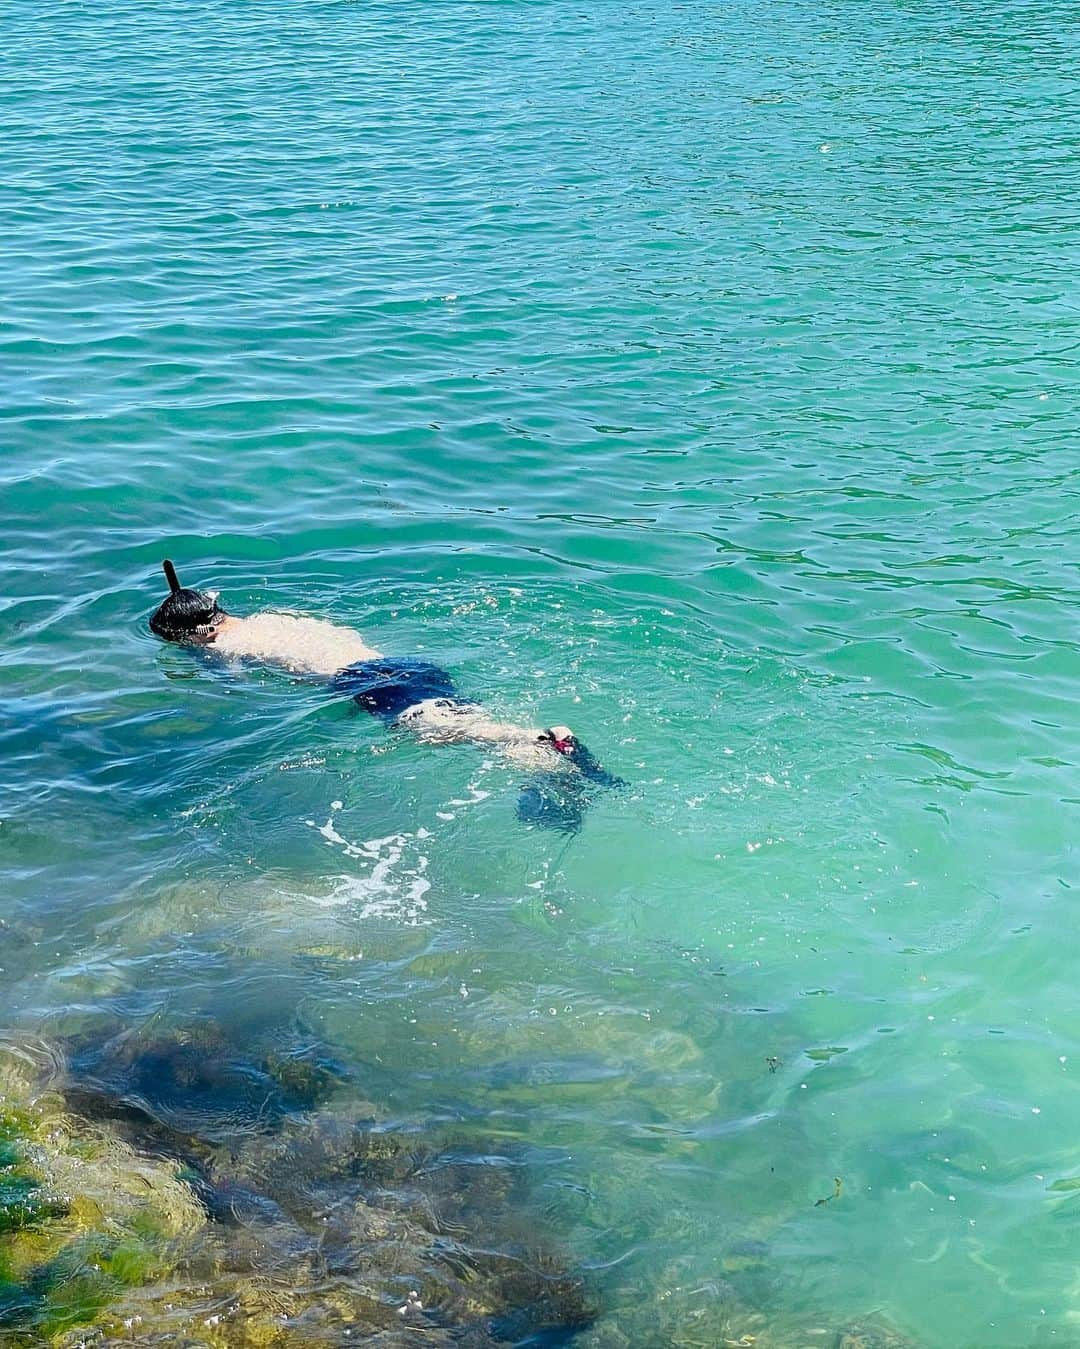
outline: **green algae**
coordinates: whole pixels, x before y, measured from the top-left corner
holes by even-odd
[[[124,1288],[158,1276],[175,1241],[203,1226],[206,1216],[187,1186],[178,1179],[175,1163],[142,1157],[110,1133],[71,1115],[58,1093],[40,1090],[34,1057],[0,1048],[0,1089],[5,1104],[0,1109],[0,1330],[11,1345],[58,1345],[73,1328],[94,1325]]]
[[[0,1270],[8,1272],[17,1264],[10,1249],[12,1242],[3,1240],[20,1233],[36,1234],[45,1224],[68,1216],[69,1206],[61,1197],[49,1192],[44,1175],[32,1163],[28,1150],[40,1133],[39,1123],[29,1111],[0,1107]]]
[[[288,1102],[295,1107],[309,1109],[327,1102],[341,1081],[341,1073],[330,1064],[306,1055],[290,1055],[271,1053],[266,1058],[264,1065],[267,1075],[280,1088]]]
[[[39,1093],[26,1074],[8,1074],[0,1051],[6,1106],[0,1121],[0,1144],[13,1217],[0,1237],[0,1331],[6,1345],[60,1348],[150,1335],[224,1349],[272,1349],[279,1345],[336,1345],[353,1334],[367,1342],[445,1344],[501,1345],[546,1326],[583,1326],[593,1315],[582,1283],[534,1233],[519,1227],[520,1168],[475,1163],[475,1145],[444,1143],[379,1126],[371,1103],[353,1100],[343,1111],[300,1114],[222,1146],[154,1119],[140,1106],[112,1096],[98,1083]],[[294,1100],[316,1101],[334,1090],[338,1077],[322,1058],[304,1051],[261,1065]],[[144,1042],[155,1071],[174,1058],[159,1036]],[[197,1093],[203,1080],[186,1053],[180,1067]],[[199,1037],[201,1051],[226,1049],[212,1032]],[[125,1063],[137,1074],[137,1053],[128,1049]]]
[[[68,1349],[121,1342],[175,1343],[214,1349],[328,1349],[353,1339],[375,1346],[489,1349],[523,1343],[580,1343],[583,1349],[620,1349],[659,1341],[673,1346],[754,1345],[758,1349],[787,1349],[810,1342],[847,1349],[905,1349],[909,1343],[886,1327],[810,1327],[769,1316],[781,1272],[765,1241],[748,1239],[717,1262],[715,1276],[702,1281],[693,1265],[675,1262],[663,1272],[664,1298],[614,1297],[600,1314],[593,1291],[538,1226],[525,1145],[459,1127],[392,1121],[372,1102],[345,1092],[327,1057],[308,1045],[275,1061],[256,1055],[251,1068],[275,1078],[295,1101],[331,1100],[220,1142],[169,1123],[96,1082],[39,1092],[23,1072],[13,1087],[0,1049],[0,1085],[9,1104],[0,1113],[0,1163],[19,1218],[0,1234],[0,1338],[14,1349]],[[183,1077],[194,1064],[185,1049],[175,1061],[166,1036],[125,1039],[123,1067],[139,1078],[138,1041],[155,1068],[178,1062]],[[617,1224],[619,1216],[596,1176],[591,1221]],[[232,1058],[235,1050],[214,1028],[200,1029],[198,1049]],[[203,1078],[195,1071],[187,1084],[198,1094]],[[672,1218],[657,1211],[657,1228]]]
[[[45,1191],[43,1179],[30,1165],[20,1142],[32,1136],[32,1122],[26,1114],[0,1110],[0,1236],[35,1228],[49,1220],[66,1216],[68,1206]]]

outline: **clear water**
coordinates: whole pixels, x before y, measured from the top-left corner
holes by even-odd
[[[601,1323],[636,1344],[710,1343],[709,1304],[732,1293],[779,1324],[837,1326],[875,1312],[923,1346],[1079,1344],[1076,917],[1078,535],[1076,9],[1063,3],[737,3],[491,2],[108,3],[10,6],[2,93],[4,282],[0,596],[3,1020],[43,1037],[205,1015],[257,1038],[303,1034],[330,1046],[384,1110],[528,1144],[536,1208],[597,1291]],[[164,555],[239,610],[273,603],[356,625],[382,649],[434,658],[507,717],[572,724],[633,790],[599,801],[572,843],[514,821],[515,774],[470,749],[431,751],[275,674],[222,675],[148,635]]]

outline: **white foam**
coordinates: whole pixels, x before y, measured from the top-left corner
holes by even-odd
[[[319,833],[328,845],[358,865],[358,874],[340,875],[329,894],[313,899],[321,907],[356,905],[359,918],[382,918],[413,926],[423,923],[428,910],[427,895],[432,887],[427,875],[430,859],[424,845],[436,835],[422,824],[412,830],[391,833],[381,837],[356,842],[343,835],[335,824],[335,813],[343,809],[343,801],[333,800],[326,820],[322,824],[310,818],[304,822]],[[479,787],[479,775],[466,785],[467,797],[455,798],[448,803],[460,808],[478,804],[489,797],[491,793]],[[434,813],[438,820],[453,821],[455,813],[437,809]],[[480,769],[481,774],[493,766],[485,760]]]
[[[407,925],[418,925],[427,911],[426,895],[432,886],[426,875],[430,858],[417,846],[432,835],[423,827],[413,832],[400,832],[358,842],[350,841],[336,828],[332,812],[323,825],[309,819],[305,823],[319,832],[329,845],[337,849],[345,856],[361,863],[365,869],[362,873],[340,876],[329,894],[313,899],[321,908],[349,904],[358,905],[358,917],[394,919]],[[342,803],[335,801],[331,807],[340,809]]]
[[[428,908],[426,896],[432,885],[423,874],[429,864],[426,857],[417,858],[413,869],[406,868],[391,879],[390,875],[401,856],[399,852],[391,855],[367,876],[341,876],[330,894],[318,902],[324,905],[351,905],[357,907],[357,916],[362,919],[389,919],[406,926],[418,926],[425,921]]]

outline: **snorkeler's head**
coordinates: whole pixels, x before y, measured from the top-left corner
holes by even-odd
[[[216,624],[227,615],[217,604],[217,593],[182,588],[172,562],[167,560],[161,564],[170,586],[170,593],[149,620],[149,626],[155,634],[169,641],[203,644],[213,639]]]

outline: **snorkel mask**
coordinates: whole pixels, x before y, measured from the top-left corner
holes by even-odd
[[[217,593],[183,588],[180,584],[172,561],[164,560],[162,567],[170,587],[170,593],[149,620],[149,626],[155,634],[169,641],[205,644],[213,640],[216,625],[227,613],[217,605]]]

